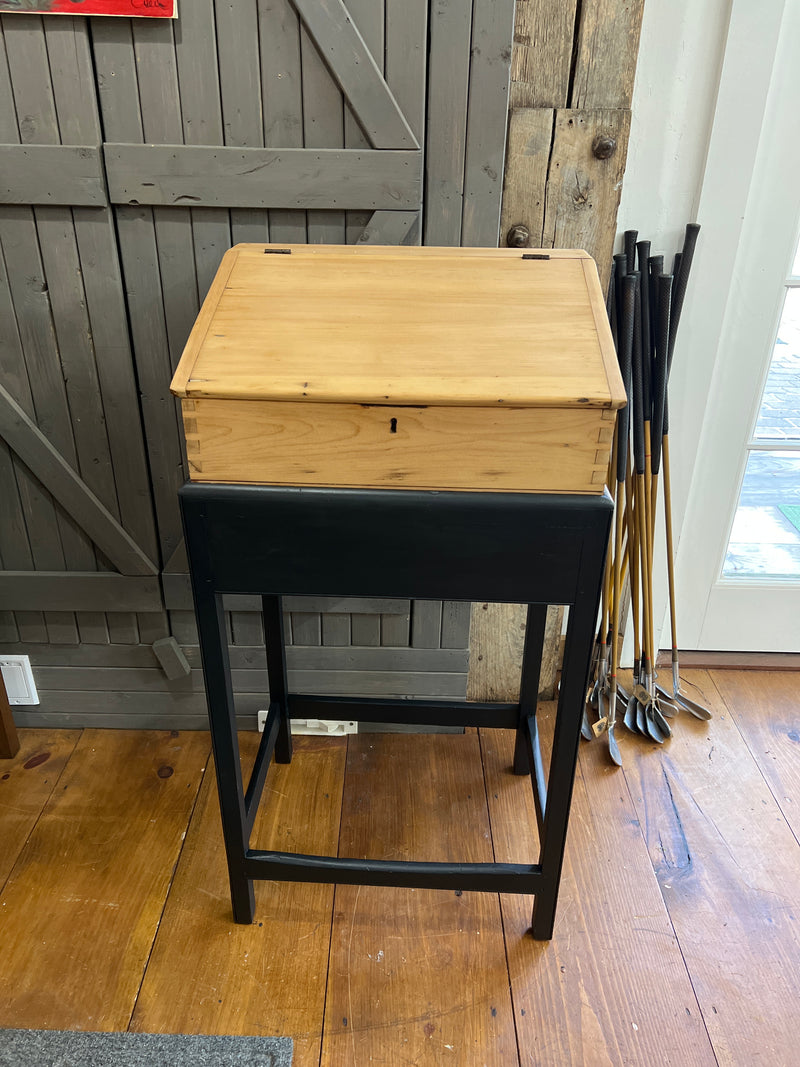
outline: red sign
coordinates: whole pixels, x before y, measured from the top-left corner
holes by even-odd
[[[177,18],[177,0],[0,0],[0,13],[94,15],[163,18]]]

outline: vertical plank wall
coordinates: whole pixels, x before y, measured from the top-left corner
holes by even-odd
[[[68,206],[55,187],[33,207],[18,202],[0,204],[0,305],[3,386],[111,516],[121,524],[149,557],[155,553],[153,514],[113,223],[108,207]],[[101,138],[86,20],[28,16],[3,17],[0,56],[0,140],[5,145],[99,145]],[[0,551],[4,571],[92,572],[113,569],[82,531],[79,514],[68,514],[23,463],[0,440],[0,479],[7,516],[0,519]],[[129,611],[17,611],[1,613],[4,648],[16,629],[20,643],[87,646],[140,642],[138,617]],[[58,173],[42,176],[57,187]]]
[[[644,0],[599,0],[591,5],[572,0],[553,5],[544,0],[517,0],[514,48],[512,59],[508,149],[500,239],[504,244],[512,227],[523,225],[529,232],[532,247],[584,247],[596,260],[604,285],[609,277],[630,127],[630,112]]]

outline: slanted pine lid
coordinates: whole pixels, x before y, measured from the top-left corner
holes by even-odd
[[[177,396],[374,404],[581,407],[621,408],[625,397],[595,264],[584,251],[414,247],[263,245],[247,244],[227,251],[191,334],[171,386]]]

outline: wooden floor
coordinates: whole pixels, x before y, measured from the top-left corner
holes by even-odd
[[[0,764],[0,1026],[155,1032],[276,1034],[294,1037],[296,1066],[384,1064],[684,1065],[797,1063],[800,986],[800,721],[796,673],[694,671],[690,676],[715,715],[709,724],[682,716],[673,740],[662,749],[626,734],[622,739],[624,771],[613,770],[599,741],[582,747],[555,938],[547,944],[529,940],[530,899],[479,894],[257,883],[255,926],[232,925],[207,734],[24,730],[19,757]],[[454,736],[361,735],[345,739],[300,739],[292,766],[271,768],[254,840],[261,847],[383,858],[533,861],[537,849],[529,782],[510,775],[511,736],[495,731]],[[242,745],[251,759],[257,738],[248,734]]]

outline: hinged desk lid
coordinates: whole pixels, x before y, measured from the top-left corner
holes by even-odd
[[[595,265],[585,252],[416,247],[238,245],[226,253],[191,334],[171,386],[177,396],[374,404],[581,407],[618,408],[624,404],[624,392]]]

